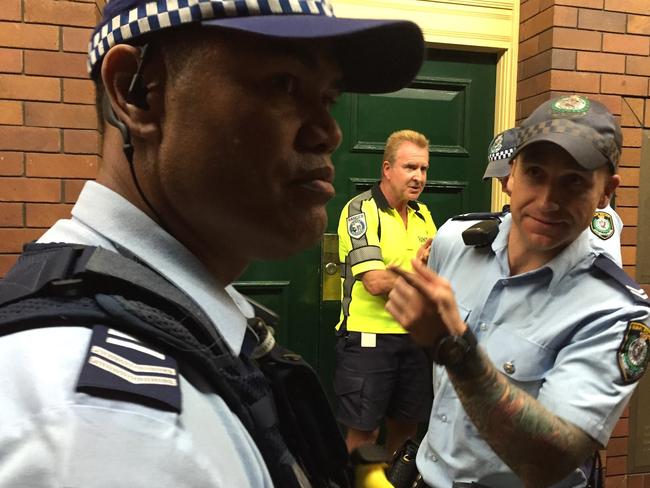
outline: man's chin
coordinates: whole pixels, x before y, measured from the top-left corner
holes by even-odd
[[[286,224],[284,231],[276,234],[275,238],[270,237],[267,241],[269,244],[264,251],[268,255],[260,259],[282,259],[290,257],[311,247],[319,243],[326,228],[327,222],[327,217],[324,208],[322,212],[313,212],[309,215]],[[274,229],[277,232],[281,229]]]
[[[545,252],[560,251],[566,247],[571,242],[567,242],[566,236],[554,236],[542,234],[534,234],[529,236],[528,240],[531,250]]]

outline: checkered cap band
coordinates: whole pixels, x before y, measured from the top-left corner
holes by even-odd
[[[314,15],[333,17],[333,10],[328,0],[151,0],[140,4],[109,19],[96,27],[89,44],[87,65],[89,74],[101,60],[106,52],[115,45],[138,37],[145,34],[168,28],[215,18],[239,17],[261,15],[287,15],[291,14]]]
[[[553,133],[563,133],[571,136],[584,138],[592,143],[597,150],[607,158],[616,166],[620,157],[620,151],[613,137],[606,137],[600,134],[594,129],[590,127],[565,118],[561,118],[544,121],[526,128],[520,128],[518,146],[522,145],[531,139],[541,135]]]
[[[493,161],[497,161],[501,160],[510,159],[515,151],[515,147],[510,147],[512,148],[503,149],[499,151],[492,153],[488,155],[488,161],[492,162]]]

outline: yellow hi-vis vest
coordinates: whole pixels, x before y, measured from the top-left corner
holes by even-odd
[[[365,271],[386,269],[388,265],[398,266],[407,270],[412,270],[411,260],[416,257],[417,250],[430,237],[435,236],[436,228],[429,211],[425,205],[417,202],[408,202],[408,224],[406,228],[402,219],[397,211],[390,207],[379,186],[375,185],[372,189],[357,196],[348,202],[341,213],[338,226],[339,246],[339,257],[342,269],[342,299],[340,320],[335,329],[343,327],[349,331],[373,333],[407,333],[384,308],[386,296],[372,296],[364,287],[360,277]]]

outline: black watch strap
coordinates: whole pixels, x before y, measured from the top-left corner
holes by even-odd
[[[447,366],[455,366],[461,363],[471,354],[476,350],[477,344],[477,340],[469,326],[468,326],[465,332],[460,336],[445,335],[432,350],[432,357],[434,362],[440,365]]]

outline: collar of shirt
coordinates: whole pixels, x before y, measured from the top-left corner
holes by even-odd
[[[201,307],[216,326],[235,354],[239,354],[246,329],[246,318],[253,315],[252,307],[231,285],[224,287],[216,281],[199,260],[182,244],[126,199],[108,188],[90,180],[85,185],[72,211],[72,219],[58,221],[38,242],[66,242],[99,246],[118,252],[125,250],[156,270],[192,298]]]
[[[525,273],[519,276],[529,276],[534,274],[551,272],[552,277],[549,284],[549,291],[553,292],[553,288],[559,284],[565,276],[567,276],[575,269],[582,269],[590,266],[593,260],[594,254],[591,250],[589,239],[589,229],[585,229],[578,237],[561,252],[546,264],[535,270]],[[512,216],[509,212],[502,219],[498,233],[492,244],[492,248],[504,276],[510,276],[507,249],[509,236],[512,225]]]

